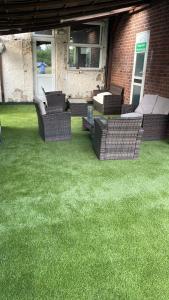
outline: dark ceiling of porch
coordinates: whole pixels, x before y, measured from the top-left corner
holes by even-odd
[[[95,20],[107,17],[128,11],[133,11],[138,9],[142,9],[146,4],[150,3],[150,0],[97,0],[93,1],[87,0],[41,0],[27,0],[29,1],[21,0],[0,0],[0,35],[15,33],[34,31],[60,27],[67,26],[75,22],[81,22]]]

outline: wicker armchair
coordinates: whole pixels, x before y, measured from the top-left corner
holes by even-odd
[[[143,137],[144,140],[157,140],[164,139],[168,138],[169,134],[169,115],[157,114],[143,114],[143,119],[142,126],[144,130]],[[135,111],[136,106],[132,105],[126,105],[126,104],[122,106],[122,114],[130,113]]]
[[[55,91],[45,92],[44,88],[42,86],[42,89],[45,95],[47,102],[47,112],[58,111],[58,112],[65,111],[67,107],[66,101],[65,98],[65,94],[60,91]]]
[[[35,105],[38,119],[39,131],[39,133],[41,137],[44,141],[50,141],[69,140],[71,137],[71,113],[67,112],[54,112],[48,113],[44,115],[40,114],[39,106],[36,102]]]
[[[123,97],[123,88],[112,84],[109,90],[94,90],[93,92],[94,98],[93,96],[94,102],[94,106],[95,110],[107,115],[112,114],[120,114],[121,112],[122,103]],[[102,100],[98,100],[96,96],[100,94],[105,92],[109,92],[112,94],[108,95],[103,95],[103,96]]]
[[[143,132],[143,129],[141,128],[142,120],[141,118],[132,118],[128,119],[120,118],[109,120],[104,122],[98,118],[94,120],[94,127],[92,135],[92,141],[95,153],[99,160],[119,160],[134,159],[138,158],[139,154],[139,148]]]
[[[42,86],[42,90],[45,95],[52,94],[62,94],[62,91],[52,91],[46,92],[44,88]]]

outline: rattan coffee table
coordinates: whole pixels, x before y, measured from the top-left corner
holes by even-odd
[[[94,120],[95,119],[99,119],[103,121],[105,124],[106,120],[105,117],[101,116],[95,116],[94,115],[94,119],[91,119],[86,118],[88,117],[82,117],[82,129],[85,130],[91,131],[93,129],[94,125]]]
[[[87,102],[83,99],[68,99],[68,102],[72,117],[73,116],[87,116]]]

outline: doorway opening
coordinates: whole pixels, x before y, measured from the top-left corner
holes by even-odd
[[[39,36],[34,35],[33,38],[33,59],[34,87],[34,95],[42,99],[44,99],[44,94],[42,90],[42,87],[48,92],[56,89],[55,76],[55,48],[54,37],[47,37],[44,35],[37,35]]]
[[[136,106],[138,105],[144,93],[144,87],[146,71],[147,62],[149,45],[150,31],[144,31],[146,32],[141,32],[136,35],[135,53],[134,58],[133,74],[132,79],[131,94],[130,99],[130,103],[134,104]]]

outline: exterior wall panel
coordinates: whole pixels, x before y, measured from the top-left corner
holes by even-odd
[[[7,50],[2,54],[3,68],[4,86],[5,102],[13,101],[16,102],[25,101],[25,102],[33,100],[34,88],[33,61],[32,33],[28,33],[22,34],[3,36],[0,37],[5,44]],[[103,35],[103,44],[101,68],[96,70],[84,70],[79,69],[71,70],[68,65],[68,54],[69,32],[69,27],[56,30],[54,30],[55,51],[55,60],[56,64],[55,68],[56,88],[73,97],[78,98],[90,98],[94,88],[95,90],[97,85],[104,86],[105,82],[104,73],[106,61],[107,45],[107,35],[105,31]],[[2,101],[1,92],[0,93],[0,101]],[[105,25],[105,29],[107,29]]]
[[[158,94],[164,97],[169,97],[169,25],[169,3],[167,0],[157,1],[156,0],[152,2],[151,7],[141,12],[131,15],[127,14],[119,18],[119,22],[115,32],[114,31],[113,46],[112,65],[111,82],[124,87],[124,101],[129,104],[130,98],[131,85],[134,57],[136,34],[143,31],[150,30],[150,41],[146,73],[144,93]]]
[[[2,37],[6,47],[6,51],[2,55],[3,76],[4,84],[4,93],[6,102],[16,101],[31,101],[33,98],[33,80],[32,71],[33,67],[32,62],[32,53],[31,34],[20,34],[18,35],[8,36]]]

